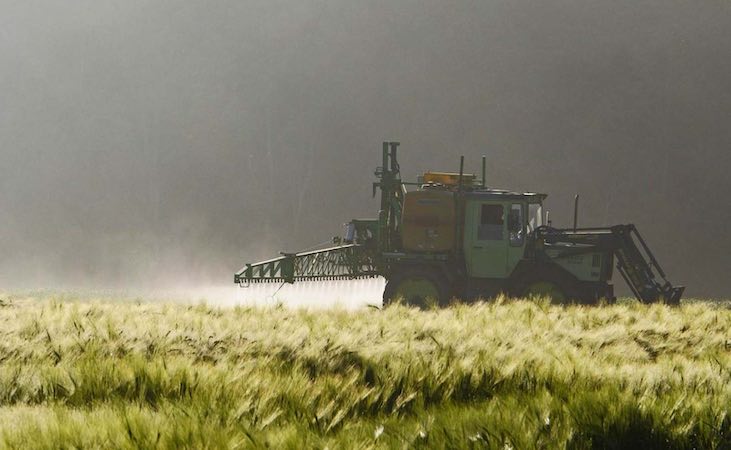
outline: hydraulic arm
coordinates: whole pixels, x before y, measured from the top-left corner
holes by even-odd
[[[546,244],[555,245],[567,244],[561,256],[567,256],[598,251],[611,252],[616,260],[616,267],[637,298],[645,302],[653,302],[661,298],[672,304],[678,303],[684,291],[684,286],[674,286],[667,280],[664,272],[636,228],[633,224],[627,224],[603,228],[560,229],[544,228],[537,230],[537,238],[542,239]]]

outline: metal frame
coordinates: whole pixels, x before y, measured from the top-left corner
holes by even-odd
[[[281,282],[292,283],[296,281],[313,280],[351,279],[355,278],[376,276],[380,274],[373,259],[363,246],[356,244],[349,244],[317,250],[298,253],[283,253],[280,257],[247,265],[234,275],[234,282],[241,285],[245,285],[249,283],[274,282]]]

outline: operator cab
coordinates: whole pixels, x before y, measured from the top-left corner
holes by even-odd
[[[474,174],[439,172],[426,172],[417,180],[418,189],[404,194],[401,229],[401,250],[406,252],[435,253],[462,251],[468,277],[503,280],[509,277],[519,262],[524,257],[528,236],[543,224],[542,202],[548,196],[537,193],[524,193],[488,188]]]
[[[542,224],[542,202],[546,195],[533,193],[521,193],[492,189],[481,189],[464,193],[465,203],[464,249],[466,266],[468,275],[473,277],[503,279],[509,277],[518,263],[524,256],[527,236]]]

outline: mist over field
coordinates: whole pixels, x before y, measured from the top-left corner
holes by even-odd
[[[0,0],[0,285],[4,287],[108,286],[117,287],[230,282],[242,263],[311,246],[341,232],[341,224],[354,217],[375,217],[378,203],[369,196],[382,140],[400,140],[402,174],[411,179],[424,170],[458,170],[460,154],[465,154],[468,171],[479,171],[479,156],[487,154],[489,186],[546,192],[554,225],[570,224],[574,193],[581,193],[580,226],[636,223],[673,282],[687,285],[687,296],[728,297],[731,292],[731,201],[731,32],[731,3],[725,0],[693,2],[671,0],[619,1],[318,1],[80,0],[72,2]]]

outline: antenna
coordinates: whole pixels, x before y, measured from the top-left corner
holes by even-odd
[[[484,154],[482,157],[482,188],[485,188],[486,186],[486,157]]]
[[[458,192],[462,192],[463,188],[462,184],[463,182],[464,161],[464,156],[462,155],[460,159],[460,168],[458,184]]]

